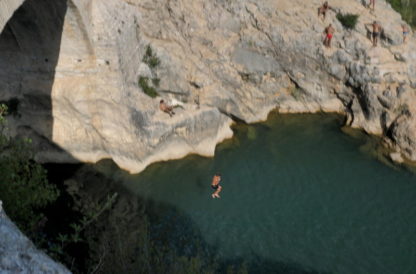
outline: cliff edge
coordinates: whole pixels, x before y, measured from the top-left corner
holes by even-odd
[[[19,106],[16,115],[10,118],[15,126],[15,134],[31,135],[39,149],[37,160],[58,162],[85,161],[94,162],[104,158],[112,158],[119,166],[132,172],[139,172],[152,162],[181,157],[189,153],[213,155],[217,143],[232,136],[230,125],[233,119],[251,122],[265,120],[270,110],[277,108],[281,112],[335,112],[346,113],[348,125],[382,136],[392,148],[410,160],[416,161],[416,121],[415,117],[416,59],[416,43],[412,32],[406,44],[402,43],[401,18],[385,1],[377,1],[375,11],[371,12],[357,0],[333,0],[325,22],[317,17],[317,10],[322,1],[280,0],[219,0],[213,1],[191,0],[110,0],[103,1],[85,0],[46,0],[38,4],[33,0],[27,0],[12,14],[7,14],[12,8],[2,9],[1,22],[0,53],[0,100],[18,100]],[[359,18],[355,31],[345,30],[336,18],[336,12],[358,14]],[[384,30],[378,46],[373,48],[365,23],[380,22]],[[181,106],[172,118],[159,110],[159,102],[162,98],[170,102],[179,102]],[[332,48],[325,48],[322,42],[324,29],[330,22],[336,28]],[[149,46],[159,62],[149,63],[145,59]],[[155,89],[160,96],[153,98],[144,94],[147,85]],[[2,1],[14,8],[18,1]]]

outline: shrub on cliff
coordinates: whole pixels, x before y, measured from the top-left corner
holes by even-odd
[[[391,5],[393,9],[394,9],[401,14],[404,20],[409,23],[412,27],[416,27],[416,0],[409,0],[405,1],[401,0],[387,0]]]
[[[149,78],[141,76],[140,75],[138,82],[139,85],[143,92],[149,96],[153,98],[157,97],[159,95],[154,87],[149,85]],[[155,78],[156,79],[152,79],[152,83],[159,85],[159,79]]]
[[[36,228],[37,225],[44,216],[38,211],[58,198],[58,192],[55,186],[48,183],[45,169],[39,164],[34,161],[31,146],[31,141],[28,139],[16,138],[12,138],[7,135],[7,130],[6,121],[4,117],[7,113],[7,108],[4,104],[0,106],[0,198],[6,211],[9,216],[25,233],[29,233]]]
[[[145,63],[152,69],[156,68],[160,63],[160,60],[153,51],[150,45],[148,45],[146,49],[146,50],[145,54],[143,58],[143,62]]]
[[[338,13],[336,16],[343,26],[345,28],[350,30],[355,29],[356,23],[357,25],[359,15],[350,13],[344,14]]]

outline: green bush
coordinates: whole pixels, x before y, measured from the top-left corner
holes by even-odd
[[[394,9],[401,14],[404,20],[409,23],[412,27],[416,27],[416,0],[410,0],[406,1],[400,0],[387,0],[391,5],[393,9]]]
[[[160,63],[160,59],[154,54],[152,49],[150,45],[148,45],[146,49],[146,50],[145,54],[143,58],[143,62],[145,63],[152,69],[156,68]]]
[[[7,109],[7,113],[8,115],[19,116],[18,109],[20,101],[16,98],[12,98],[6,101],[0,101],[0,104],[3,105],[3,104],[6,105]]]
[[[344,14],[338,13],[336,17],[346,29],[351,29],[349,30],[355,29],[356,23],[357,25],[359,15],[355,14],[348,13],[343,15]]]
[[[160,81],[160,79],[158,78],[153,78],[152,81],[153,85],[157,87],[159,87]]]
[[[149,85],[149,78],[147,77],[140,76],[139,79],[138,83],[141,88],[142,89],[144,93],[153,98],[157,97],[158,95],[158,94],[155,88]]]
[[[4,105],[0,105],[0,198],[6,211],[9,216],[18,226],[24,233],[29,234],[35,229],[40,220],[44,217],[40,210],[56,200],[59,194],[55,186],[48,183],[45,169],[39,164],[34,162],[30,139],[12,138],[6,134],[7,127],[4,117],[7,113],[7,107]]]

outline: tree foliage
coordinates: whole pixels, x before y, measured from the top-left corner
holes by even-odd
[[[387,0],[395,10],[399,12],[402,16],[404,20],[410,24],[413,28],[416,27],[416,0]]]
[[[31,140],[23,138],[13,138],[8,135],[7,128],[7,122],[5,118],[7,114],[7,108],[3,103],[0,107],[0,198],[6,211],[9,216],[24,232],[28,234],[34,230],[43,216],[39,210],[55,200],[58,196],[58,191],[55,186],[48,183],[45,169],[33,160],[33,153],[31,147]]]
[[[149,44],[146,48],[146,51],[144,56],[143,57],[143,62],[147,64],[152,70],[160,65],[160,60],[153,51],[150,45]]]
[[[139,85],[144,93],[149,96],[153,98],[157,97],[158,95],[157,91],[156,90],[153,86],[149,85],[149,78],[147,77],[140,76],[138,82]],[[157,79],[157,86],[159,83],[159,79],[155,78]],[[154,80],[156,79],[152,79],[152,83],[154,83]]]

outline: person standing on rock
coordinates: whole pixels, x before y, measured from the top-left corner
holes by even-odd
[[[373,12],[375,9],[375,0],[370,0],[368,8],[369,7]]]
[[[332,24],[330,24],[325,28],[324,32],[325,36],[324,43],[323,41],[324,45],[328,48],[331,48],[331,42],[333,35],[335,31],[335,30],[332,26]]]
[[[406,39],[408,34],[409,34],[409,27],[408,29],[407,25],[403,24],[401,25],[402,27],[403,39],[403,43],[406,43]]]
[[[378,39],[380,35],[381,29],[381,25],[376,21],[372,21],[374,22],[370,24],[366,24],[366,25],[370,25],[372,28],[372,37],[373,47],[376,47],[378,43]]]
[[[216,191],[212,194],[212,198],[220,198],[219,193],[221,192],[222,188],[223,187],[219,184],[221,180],[221,174],[217,173],[216,173],[213,178],[212,180],[211,187]]]
[[[322,6],[318,8],[318,16],[319,18],[321,14],[323,15],[323,19],[322,20],[324,21],[326,17],[326,11],[327,13],[328,9],[332,9],[331,8],[328,3],[326,0]]]

